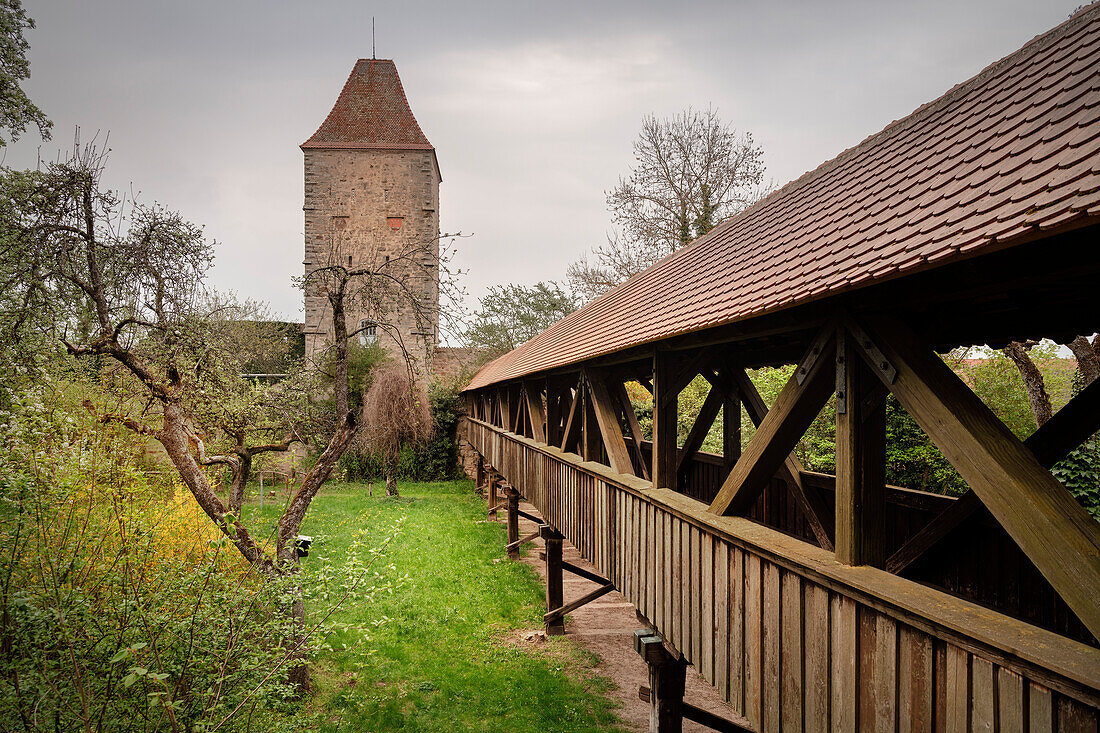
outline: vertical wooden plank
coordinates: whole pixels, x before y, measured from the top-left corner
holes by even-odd
[[[1021,675],[1004,668],[997,668],[997,687],[998,729],[1007,733],[1024,733],[1026,721],[1025,714],[1024,680]]]
[[[691,619],[692,633],[692,651],[691,660],[697,667],[702,664],[703,655],[702,650],[702,642],[703,612],[702,608],[703,596],[703,554],[702,547],[703,533],[701,529],[693,526],[692,543],[690,550],[692,557],[692,574],[693,582],[690,590],[693,602]]]
[[[714,685],[715,612],[714,571],[715,542],[713,536],[704,531],[701,535],[702,565],[701,600],[701,611],[698,622],[700,628],[701,648],[700,653],[701,666],[699,670],[706,680]]]
[[[1096,709],[1061,695],[1057,695],[1056,722],[1056,729],[1062,733],[1097,733],[1098,727],[1097,714]]]
[[[803,585],[804,602],[804,668],[805,731],[827,731],[829,726],[830,611],[829,592],[820,586],[807,582]]]
[[[778,566],[764,560],[762,564],[763,627],[762,631],[763,663],[762,695],[763,703],[763,721],[762,730],[766,732],[780,730],[781,690],[781,592]]]
[[[780,574],[781,610],[781,645],[781,677],[780,704],[782,727],[783,731],[798,731],[803,729],[803,637],[802,582],[798,575],[783,570]]]
[[[851,336],[842,327],[837,336],[837,363],[838,403],[845,408],[837,410],[836,431],[835,551],[838,561],[853,565],[867,564],[881,567],[885,561],[885,402],[881,401],[871,409],[864,406],[864,398],[873,391],[882,389],[878,379],[868,368]]]
[[[659,596],[657,592],[659,581],[657,577],[657,525],[660,520],[660,513],[657,507],[650,504],[649,509],[649,524],[646,530],[646,606],[649,610],[646,614],[647,619],[652,620],[657,614],[657,607]]]
[[[897,687],[896,683],[897,665],[897,630],[896,623],[884,614],[875,613],[875,651],[874,672],[875,730],[895,730],[897,721]]]
[[[877,614],[874,610],[861,605],[857,611],[857,623],[859,639],[856,682],[859,696],[858,717],[859,730],[875,730],[875,656],[877,651],[875,618]]]
[[[1028,699],[1029,733],[1051,733],[1054,729],[1054,711],[1051,691],[1043,685],[1031,682],[1028,689]]]
[[[682,521],[680,527],[680,540],[678,561],[681,569],[681,582],[678,591],[681,605],[679,619],[680,636],[681,644],[677,647],[690,660],[691,628],[691,585],[692,581],[691,568],[691,555],[690,551],[692,526],[687,522]]]
[[[972,689],[971,718],[971,731],[989,731],[994,729],[996,722],[995,716],[996,706],[994,679],[994,668],[992,662],[977,656],[973,656],[971,664]]]
[[[745,554],[740,548],[730,545],[731,565],[731,575],[729,584],[730,598],[730,614],[729,677],[730,701],[742,716],[746,717],[744,680],[745,660],[745,625],[746,603]]]
[[[898,711],[899,731],[930,731],[933,725],[932,699],[933,667],[932,639],[928,635],[906,626],[898,626]]]
[[[759,556],[746,552],[744,558],[746,594],[745,601],[745,622],[743,646],[744,654],[744,680],[745,696],[744,715],[751,722],[754,729],[760,730],[763,723],[763,668],[763,613],[762,562]]]
[[[831,597],[831,717],[833,730],[847,733],[856,731],[859,700],[859,689],[857,677],[857,661],[859,657],[859,641],[857,603],[849,598],[836,594]]]
[[[946,648],[946,683],[945,730],[949,733],[965,733],[969,731],[970,694],[969,653],[949,643]]]
[[[681,543],[681,533],[683,522],[677,517],[670,517],[671,529],[669,547],[669,562],[671,571],[670,616],[666,635],[676,649],[682,649],[682,636],[681,632],[682,616],[682,586]]]
[[[664,579],[664,622],[661,626],[661,633],[667,635],[673,619],[672,610],[672,594],[676,587],[672,575],[672,527],[674,520],[671,514],[665,512],[662,518],[664,524],[663,537],[664,553],[662,557],[664,564],[661,572]]]
[[[730,641],[729,624],[730,610],[729,605],[731,564],[730,547],[725,541],[715,540],[713,601],[714,605],[714,624],[713,628],[714,652],[713,662],[714,670],[714,685],[725,700],[730,701],[729,686],[729,663]]]

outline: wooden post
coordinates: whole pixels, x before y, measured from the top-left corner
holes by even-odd
[[[845,564],[883,567],[885,563],[886,504],[885,499],[885,400],[873,398],[876,393],[883,397],[878,380],[858,353],[852,338],[840,330],[837,339],[837,395],[835,549],[837,559]]]
[[[635,650],[646,660],[649,669],[650,691],[650,733],[681,733],[683,724],[683,698],[685,689],[686,669],[687,664],[682,655],[672,655],[665,646],[660,636],[647,629],[635,631]]]
[[[551,526],[547,524],[540,526],[540,535],[545,543],[546,573],[546,597],[547,611],[563,607],[563,566],[562,557],[563,535]],[[551,635],[565,635],[564,616],[560,616],[546,622],[546,634]]]
[[[723,463],[724,475],[729,473],[741,455],[741,401],[728,393],[723,404]]]
[[[603,440],[597,419],[589,381],[586,377],[583,398],[582,455],[585,460],[600,462],[602,457]]]
[[[548,445],[559,446],[562,438],[562,420],[561,387],[553,378],[547,377],[546,382],[547,420],[546,429],[546,441]]]
[[[495,508],[498,504],[497,485],[497,480],[495,476],[491,474],[488,477],[488,481],[486,489],[488,510],[487,517],[493,518],[495,514]]]
[[[480,492],[484,490],[484,486],[483,482],[484,478],[484,457],[478,452],[476,461],[475,484],[476,491]]]
[[[510,486],[506,489],[507,505],[507,529],[508,543],[510,546],[517,542],[519,538],[519,508],[519,492],[514,487]],[[517,545],[508,551],[509,557],[514,560],[519,558],[519,550]]]
[[[672,355],[660,352],[654,354],[653,377],[653,430],[652,467],[651,474],[655,488],[668,488],[677,491],[677,418],[678,394],[671,394],[673,388],[672,383],[675,377],[674,361]]]

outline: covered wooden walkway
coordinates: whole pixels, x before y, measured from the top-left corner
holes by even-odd
[[[956,346],[1092,334],[1100,323],[1096,292],[1100,259],[1100,8],[1091,7],[934,101],[788,186],[484,368],[467,387],[467,434],[496,482],[505,482],[539,509],[549,534],[562,533],[649,619],[661,642],[660,665],[693,664],[757,730],[1097,730],[1100,693],[1100,526],[1047,470],[1100,428],[1100,381],[1088,386],[1028,441],[1018,441],[936,354]],[[885,484],[885,399],[891,394],[937,445],[971,489],[958,500]],[[792,452],[800,437],[830,399],[836,406],[836,476],[806,472]],[[678,394],[700,374],[711,390],[685,442],[677,441]],[[745,370],[780,364],[798,365],[773,405],[765,405]],[[674,673],[653,694],[655,729],[674,729],[679,704]],[[623,385],[637,381],[653,395],[652,440],[645,435]],[[724,453],[701,453],[702,441],[721,412]],[[758,428],[743,448],[740,429],[742,409]]]

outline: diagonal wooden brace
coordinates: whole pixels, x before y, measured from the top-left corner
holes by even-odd
[[[544,622],[549,623],[561,619],[567,614],[607,594],[615,589],[613,584],[609,583],[588,593],[573,601],[566,603],[559,608],[552,610],[544,615]]]
[[[871,322],[866,330],[898,374],[889,389],[951,463],[1041,573],[1094,635],[1100,636],[1100,523],[1096,522],[1035,457],[934,352],[903,323],[884,319]]]

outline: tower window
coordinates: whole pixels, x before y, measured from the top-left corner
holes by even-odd
[[[366,346],[373,345],[377,340],[377,323],[371,320],[362,320],[360,323],[359,341],[361,346]]]
[[[402,226],[403,222],[403,217],[396,217],[392,216],[387,218],[387,222],[390,228],[395,231],[400,230]]]

